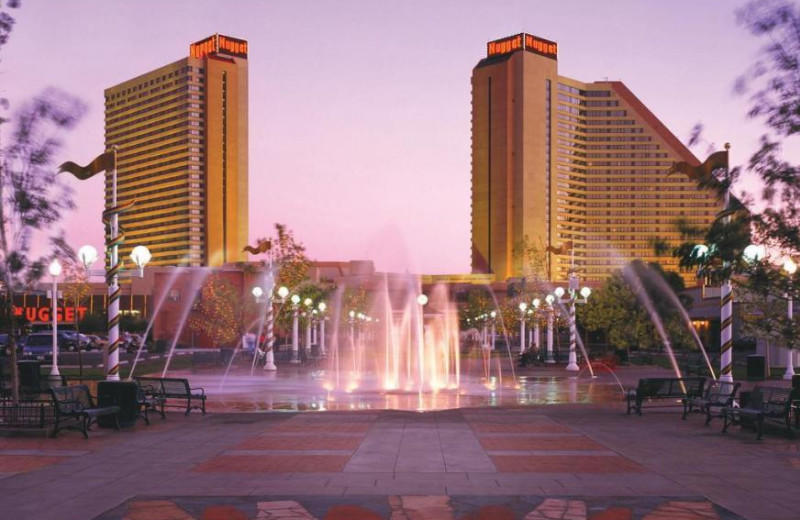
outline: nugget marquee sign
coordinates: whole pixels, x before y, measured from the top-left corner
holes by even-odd
[[[23,307],[14,306],[14,317],[23,318],[29,322],[49,322],[52,318],[52,311],[49,306],[39,307],[33,307],[29,306]],[[57,307],[57,321],[74,322],[77,314],[77,319],[80,320],[84,318],[88,308],[81,306],[77,307]]]

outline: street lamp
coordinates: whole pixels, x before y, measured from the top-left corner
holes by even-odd
[[[534,347],[537,352],[541,351],[540,350],[540,328],[538,312],[542,301],[538,298],[534,298],[532,303],[534,310]]]
[[[134,247],[130,254],[130,258],[139,269],[139,276],[143,278],[144,268],[148,262],[151,260],[152,256],[149,250],[146,246],[141,245]]]
[[[306,308],[305,312],[306,320],[305,342],[304,351],[306,357],[310,356],[312,351],[312,331],[313,315],[312,311],[313,299],[306,297],[303,302]]]
[[[424,307],[429,300],[426,294],[420,294],[417,298],[417,302],[420,306],[419,319],[419,328],[418,355],[419,377],[418,391],[421,401],[422,390],[423,392],[424,372]]]
[[[321,302],[318,304],[319,316],[319,335],[320,355],[324,358],[326,353],[325,340],[325,321],[326,319],[324,314],[327,308],[326,302]]]
[[[493,310],[489,314],[491,321],[491,343],[490,350],[494,350],[496,343],[496,317],[497,313]]]
[[[553,356],[553,331],[554,313],[553,304],[555,300],[555,296],[553,294],[549,294],[544,298],[548,306],[547,311],[547,333],[546,337],[547,343],[547,350],[545,362],[547,364],[554,364],[555,360]]]
[[[728,271],[730,266],[729,261],[723,261],[723,270],[724,276],[720,288],[720,375],[719,380],[725,382],[732,382],[733,354],[733,295],[731,279]],[[714,244],[710,247],[703,244],[697,244],[692,250],[692,254],[699,263],[704,266],[708,264],[710,258],[718,252],[718,248]],[[766,248],[762,245],[750,244],[743,249],[742,254],[743,259],[750,263],[758,262],[766,257]],[[725,200],[725,207],[728,208],[728,195],[726,191]],[[703,273],[705,267],[701,267],[699,273]],[[729,222],[730,217],[725,217],[726,223]]]
[[[794,274],[797,270],[797,265],[791,258],[787,258],[783,264],[783,270],[787,273],[789,280],[789,289],[787,292],[787,315],[790,335],[795,333],[792,329],[793,321],[793,302],[791,290],[792,286],[792,279]],[[784,374],[783,379],[791,380],[794,375],[793,362],[794,354],[791,343],[787,345],[787,366]]]
[[[591,291],[587,286],[578,291],[579,279],[573,268],[569,274],[569,281],[568,298],[564,299],[565,291],[562,287],[556,288],[554,292],[560,304],[568,304],[569,320],[569,327],[570,339],[568,364],[565,370],[572,371],[579,371],[579,367],[577,363],[577,353],[576,349],[577,339],[576,314],[575,315],[576,304],[586,304]]]
[[[50,376],[53,385],[60,384],[55,381],[60,381],[60,375],[58,365],[58,346],[57,342],[58,338],[57,321],[58,277],[62,271],[62,267],[58,260],[54,259],[49,266],[49,272],[52,278],[52,292],[51,296],[52,308],[52,360]]]
[[[299,355],[299,310],[300,296],[296,294],[291,296],[290,300],[293,306],[292,335],[292,356],[291,363],[296,364],[300,362]]]
[[[525,351],[525,322],[527,306],[527,302],[522,302],[518,305],[520,312],[520,354],[523,354]]]
[[[98,252],[93,246],[85,245],[78,249],[78,257],[84,266],[87,276],[105,276],[109,289],[109,294],[107,306],[108,314],[108,336],[107,381],[119,381],[119,353],[120,339],[119,326],[120,316],[119,307],[121,292],[119,281],[120,276],[130,277],[134,276],[143,277],[146,264],[150,261],[152,256],[148,248],[142,245],[134,247],[130,255],[131,259],[138,268],[138,274],[127,271],[122,271],[124,264],[118,257],[118,248],[119,242],[117,220],[118,216],[115,212],[112,217],[111,236],[109,261],[107,270],[91,270],[91,265],[98,260]],[[116,186],[114,192],[114,205],[116,210]]]
[[[257,285],[251,291],[257,302],[259,302],[265,293],[267,295],[266,308],[266,323],[267,327],[266,336],[264,347],[265,353],[265,360],[264,371],[276,371],[277,367],[274,361],[274,313],[273,302],[274,276],[271,270],[268,273],[265,281],[266,291]],[[288,289],[282,286],[278,289],[279,303],[283,304],[288,293]],[[258,352],[254,352],[254,365],[256,361],[255,357]]]

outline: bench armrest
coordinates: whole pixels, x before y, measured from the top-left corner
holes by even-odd
[[[191,392],[198,391],[198,389],[201,395],[205,395],[204,392],[204,388],[202,387],[198,387],[194,388],[190,388],[190,389]]]

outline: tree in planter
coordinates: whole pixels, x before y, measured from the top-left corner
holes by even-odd
[[[229,348],[235,348],[247,331],[249,326],[258,316],[258,306],[249,295],[244,295],[231,283],[218,274],[211,274],[201,288],[199,300],[189,322],[190,329],[196,332],[203,333],[211,340],[214,347]]]
[[[64,281],[59,284],[63,296],[65,308],[72,307],[73,309],[74,322],[76,333],[86,329],[81,329],[79,308],[87,299],[91,291],[91,286],[88,280],[88,276],[84,267],[76,262],[69,262],[64,267],[63,275]]]
[[[459,316],[460,326],[463,331],[472,328],[479,328],[480,326],[477,320],[481,317],[490,313],[494,308],[490,290],[482,287],[474,287],[467,290],[466,300],[463,306],[459,307]]]
[[[577,309],[578,316],[589,330],[604,332],[608,342],[616,349],[633,350],[659,350],[663,348],[663,343],[652,318],[640,298],[648,297],[661,321],[673,347],[680,348],[688,348],[691,344],[691,339],[678,311],[662,294],[662,286],[655,281],[655,277],[663,276],[663,272],[654,264],[647,265],[635,260],[627,268],[632,271],[627,278],[620,272],[613,274],[602,287],[592,293],[586,304]],[[671,289],[677,293],[682,290],[682,279],[678,276],[668,278],[676,285]],[[637,291],[646,293],[637,297]]]

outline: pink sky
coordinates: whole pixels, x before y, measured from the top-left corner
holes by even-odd
[[[18,20],[0,63],[0,94],[16,104],[52,84],[82,98],[90,110],[80,126],[67,137],[61,159],[86,163],[103,150],[103,89],[186,56],[189,44],[216,32],[250,41],[250,238],[272,234],[274,222],[286,223],[306,246],[309,257],[319,260],[373,259],[379,270],[462,274],[470,269],[470,78],[472,69],[485,54],[486,41],[524,31],[559,42],[559,73],[580,80],[620,79],[684,142],[696,121],[705,123],[707,139],[716,143],[731,142],[733,163],[744,162],[755,147],[761,128],[746,119],[747,101],[732,94],[733,81],[752,63],[760,44],[735,23],[734,8],[744,3],[724,0],[649,2],[635,0],[583,1],[307,1],[148,1],[62,0],[55,2],[23,0],[22,8],[11,12]],[[78,209],[64,219],[67,236],[74,249],[87,242],[102,247],[102,181],[99,177],[76,185]],[[694,151],[704,159],[706,147]]]

